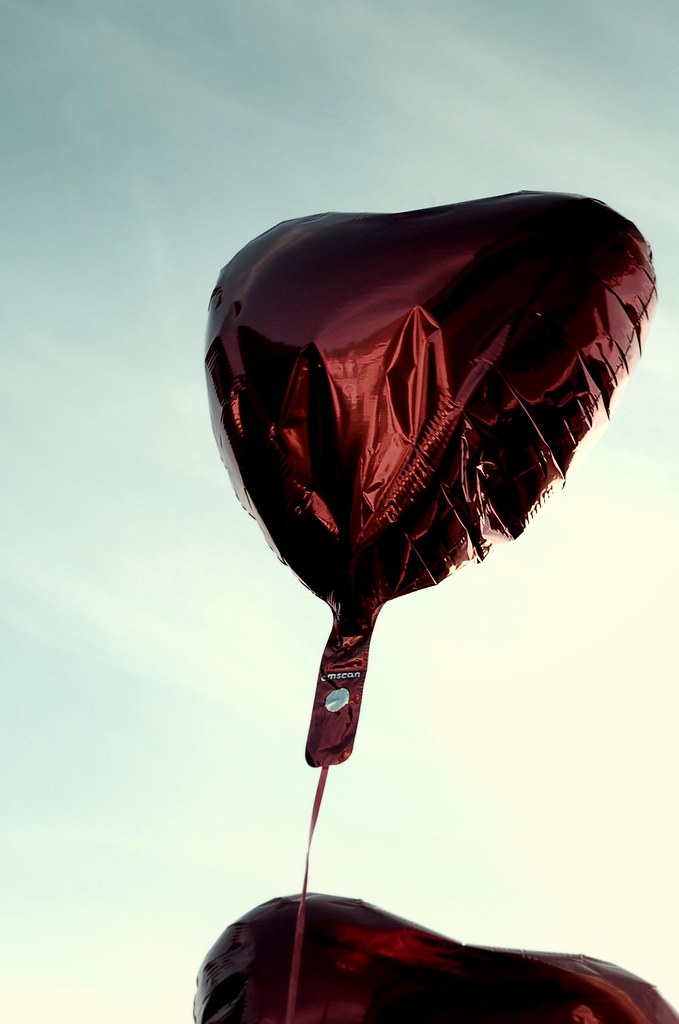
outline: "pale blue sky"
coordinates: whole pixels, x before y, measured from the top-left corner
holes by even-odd
[[[311,865],[314,889],[360,897],[470,943],[584,951],[645,975],[679,1005],[676,957],[679,757],[677,753],[676,578],[679,279],[679,64],[679,9],[671,2],[396,0],[146,3],[0,0],[2,280],[2,557],[1,875],[0,1004],[7,1019],[76,1024],[190,1020],[195,970],[210,944],[230,921],[260,901],[298,890],[315,774],[304,764],[303,751],[317,667],[329,627],[329,612],[279,564],[234,498],[211,435],[202,368],[206,304],[220,267],[249,239],[282,219],[325,210],[399,210],[523,189],[562,190],[598,196],[636,222],[654,248],[661,300],[646,355],[606,435],[520,541],[435,589],[392,604],[378,623],[355,755],[331,773]]]

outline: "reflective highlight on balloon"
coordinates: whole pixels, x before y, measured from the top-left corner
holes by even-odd
[[[633,225],[599,201],[563,194],[521,193],[426,210],[386,215],[325,214],[284,222],[248,244],[222,271],[209,303],[206,367],[214,433],[238,496],[263,529],[273,550],[333,611],[334,625],[320,664],[306,756],[313,766],[341,763],[353,748],[373,626],[385,601],[437,583],[466,563],[483,559],[496,544],[518,537],[553,489],[561,487],[580,443],[608,420],[615,396],[640,354],[656,296],[650,248]],[[346,688],[349,699],[336,711],[333,691]]]

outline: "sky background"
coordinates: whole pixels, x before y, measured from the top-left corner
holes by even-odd
[[[331,621],[329,611],[282,566],[234,497],[211,433],[202,364],[207,302],[220,268],[250,239],[281,220],[325,210],[401,211],[525,189],[582,193],[600,198],[638,224],[653,246],[661,298],[646,352],[610,428],[520,540],[437,587],[386,606],[377,625],[355,754],[330,774],[312,857],[311,889],[364,899],[458,939],[478,944],[587,953],[644,975],[679,1005],[676,935],[679,916],[679,774],[676,633],[679,274],[679,8],[673,0],[514,0],[333,0],[82,1],[0,0],[1,258],[2,619],[0,1005],[5,1020],[65,1024],[189,1024],[197,967],[228,923],[265,899],[299,891],[315,776],[302,757],[317,670]]]

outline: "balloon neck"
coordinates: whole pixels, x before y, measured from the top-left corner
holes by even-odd
[[[377,610],[369,623],[358,624],[354,621],[341,621],[337,615],[321,659],[306,749],[306,760],[311,766],[319,767],[339,764],[346,760],[352,752],[357,728],[373,629],[377,615]]]

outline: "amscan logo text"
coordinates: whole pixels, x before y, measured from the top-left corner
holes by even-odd
[[[359,671],[351,671],[347,672],[333,672],[325,673],[322,677],[322,681],[343,680],[356,679],[360,678],[361,674]]]

